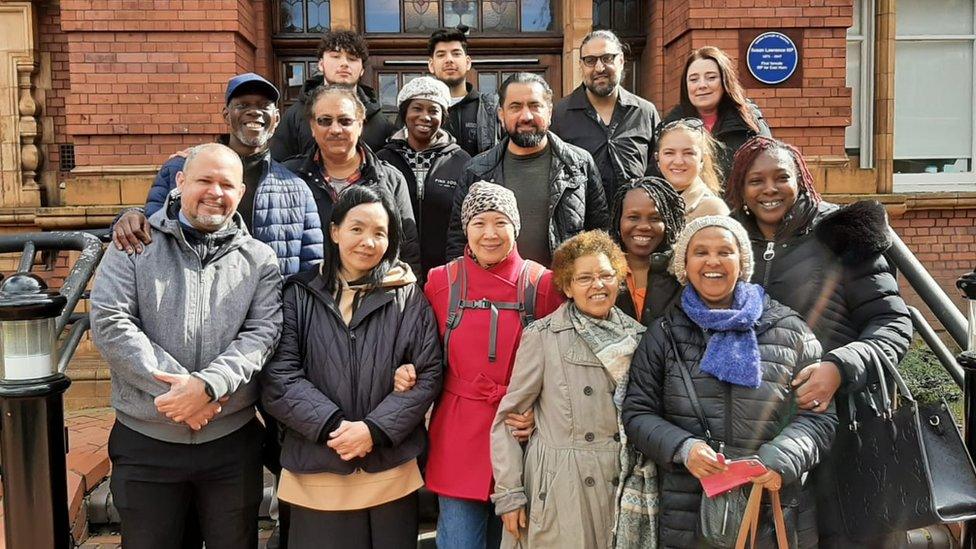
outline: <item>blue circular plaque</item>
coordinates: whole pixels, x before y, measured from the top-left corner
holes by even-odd
[[[783,83],[793,75],[799,63],[799,52],[793,40],[781,32],[766,32],[758,36],[750,43],[747,53],[747,65],[750,72],[757,80],[765,84],[774,85]]]

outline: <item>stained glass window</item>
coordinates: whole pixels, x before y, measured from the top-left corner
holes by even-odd
[[[439,5],[437,0],[404,0],[404,31],[411,32],[428,33],[439,28]]]
[[[330,0],[280,0],[278,6],[279,19],[278,26],[278,32],[287,34],[320,33],[330,28],[331,23]]]
[[[459,25],[466,25],[472,28],[478,28],[478,6],[476,0],[444,0],[444,27],[455,27]]]
[[[485,0],[482,2],[483,20],[483,25],[482,30],[487,32],[496,31],[518,31],[518,4],[516,0]]]

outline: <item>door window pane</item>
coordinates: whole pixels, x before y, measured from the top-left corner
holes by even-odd
[[[396,111],[397,106],[396,102],[398,90],[398,75],[395,73],[381,73],[378,78],[379,80],[379,99],[382,109]]]
[[[614,24],[613,29],[620,32],[633,31],[639,29],[640,17],[640,5],[639,0],[614,0],[613,15]]]
[[[612,0],[593,0],[593,29],[610,29],[612,26],[611,12]]]
[[[521,26],[523,31],[545,31],[552,30],[554,21],[551,0],[522,0]]]
[[[930,163],[913,167],[921,171],[944,171],[944,165],[956,166],[959,158],[971,159],[973,147],[973,40],[941,40],[937,41],[898,41],[896,45],[895,89],[895,159],[945,159],[937,163]]]
[[[302,87],[306,79],[305,74],[306,67],[305,62],[300,61],[296,62],[288,62],[284,64],[284,71],[286,82],[284,93],[285,102],[289,102],[297,100],[301,92]]]
[[[477,0],[444,0],[444,27],[455,27],[462,24],[474,28],[478,27]]]
[[[365,0],[365,28],[366,32],[400,32],[400,0]]]
[[[482,4],[483,17],[484,21],[483,26],[483,31],[492,31],[501,32],[518,30],[518,6],[516,0],[485,0]]]
[[[499,84],[497,74],[493,73],[485,73],[479,72],[478,77],[478,91],[487,94],[493,94],[497,93],[497,89]]]
[[[411,32],[429,33],[439,27],[439,4],[437,0],[404,0],[404,32]]]

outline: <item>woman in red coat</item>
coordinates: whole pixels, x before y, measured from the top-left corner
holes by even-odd
[[[550,314],[565,299],[552,282],[552,272],[519,256],[515,242],[521,224],[514,194],[506,188],[488,182],[476,182],[462,204],[461,220],[468,242],[465,254],[447,265],[430,270],[424,292],[433,307],[445,348],[447,363],[442,394],[434,410],[429,429],[430,446],[425,478],[427,487],[439,496],[440,508],[437,531],[437,543],[439,548],[498,548],[501,538],[501,524],[489,499],[493,486],[490,452],[490,431],[499,401],[506,392],[524,323]],[[532,310],[519,311],[520,303]]]

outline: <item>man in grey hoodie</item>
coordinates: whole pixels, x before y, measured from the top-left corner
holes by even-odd
[[[134,548],[179,547],[190,504],[196,508],[207,549],[257,548],[257,515],[262,493],[261,452],[262,427],[254,415],[258,391],[256,375],[273,351],[281,329],[281,278],[274,250],[249,235],[236,208],[244,192],[243,169],[239,156],[226,146],[214,143],[193,147],[177,177],[178,194],[149,219],[154,244],[131,256],[110,246],[103,259],[91,293],[92,339],[112,370],[112,402],[117,419],[108,443],[113,467],[111,489],[122,520],[123,543]]]

